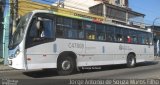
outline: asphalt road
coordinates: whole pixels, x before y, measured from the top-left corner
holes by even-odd
[[[125,81],[128,81],[127,79],[160,79],[160,63],[158,62],[146,62],[144,63],[139,63],[136,67],[132,68],[127,68],[126,65],[113,65],[98,67],[91,67],[95,69],[93,70],[92,68],[92,70],[85,68],[88,70],[83,70],[74,74],[65,76],[58,76],[58,73],[57,75],[56,70],[45,70],[27,71],[4,71],[0,72],[0,77],[2,80],[3,84],[7,82],[7,83],[11,83],[17,85],[97,85],[97,81],[99,85],[110,85],[112,81],[112,85],[113,84],[113,80],[120,80],[117,83],[114,81],[114,85],[120,85],[124,84],[128,85],[128,83],[126,82],[125,84]],[[144,81],[142,81],[137,84],[143,83],[140,85],[144,85],[147,83]],[[160,80],[156,82],[154,82],[158,85],[160,84]],[[107,80],[107,84],[106,82]],[[122,79],[122,82],[121,80]]]

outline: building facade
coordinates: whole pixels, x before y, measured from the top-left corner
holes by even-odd
[[[101,1],[103,1],[107,3],[121,7],[127,8],[128,6],[128,0],[63,0],[63,7],[66,8],[72,9],[75,10],[79,10],[85,12],[89,12],[89,8],[93,6],[104,2]],[[57,2],[52,5],[57,5],[58,2]]]
[[[110,4],[121,7],[128,8],[128,4],[129,6],[128,1],[129,0],[107,0],[109,1],[109,5]]]

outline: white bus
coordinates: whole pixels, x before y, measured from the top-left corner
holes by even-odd
[[[152,43],[152,33],[145,30],[127,26],[106,24],[97,22],[93,22],[88,19],[80,18],[76,18],[68,16],[60,16],[55,13],[50,11],[37,10],[29,13],[22,17],[12,38],[9,45],[9,66],[18,69],[23,69],[27,70],[34,69],[39,69],[56,68],[58,73],[61,75],[65,75],[73,73],[78,67],[93,66],[107,65],[116,64],[125,64],[129,67],[133,67],[139,62],[150,61],[154,60],[154,47]]]

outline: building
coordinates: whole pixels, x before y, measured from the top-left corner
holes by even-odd
[[[142,28],[146,27],[144,25],[144,17],[145,15],[131,10],[129,7],[129,5],[128,0],[64,0],[60,0],[60,2],[56,2],[53,4],[51,5],[57,6],[55,5],[60,4],[61,7],[71,9],[85,12],[89,13],[93,13],[93,14],[106,17],[106,18],[108,21],[108,22],[120,24],[127,25],[131,25],[137,27]],[[105,4],[105,9],[103,5]]]
[[[93,6],[88,9],[90,9],[90,13],[96,14],[97,15],[106,17],[106,20],[111,23],[121,24],[126,25],[133,26],[139,28],[145,28],[144,21],[144,17],[145,15],[141,13],[136,12],[127,7],[123,7],[122,5],[122,7],[115,5],[110,4],[107,2],[103,3],[101,3]]]
[[[63,7],[65,8],[74,9],[72,10],[77,10],[85,12],[90,12],[89,8],[98,4],[103,3],[102,1],[104,1],[110,4],[121,7],[127,8],[128,6],[128,0],[62,0],[64,1],[59,3],[62,3]],[[57,5],[58,3],[59,2],[56,2],[52,5]]]
[[[121,7],[126,8],[128,8],[129,5],[128,0],[108,0],[109,1],[109,5],[110,4]],[[107,1],[107,0],[106,0],[106,1]]]

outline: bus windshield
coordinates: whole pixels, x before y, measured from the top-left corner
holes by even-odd
[[[18,25],[16,30],[13,35],[9,43],[9,49],[13,49],[22,41],[24,34],[26,26],[32,14],[33,13],[28,13],[30,14],[27,14],[21,18]]]

